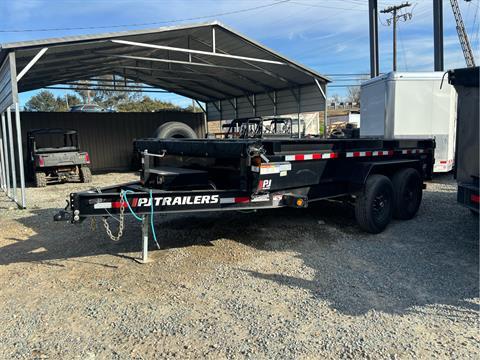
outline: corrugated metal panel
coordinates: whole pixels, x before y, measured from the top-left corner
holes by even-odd
[[[15,57],[15,53],[9,53],[3,62],[0,68],[0,113],[5,111],[9,106],[18,101],[16,77]]]
[[[256,112],[258,116],[267,116],[274,115],[274,106],[272,101],[268,95],[266,94],[260,94],[256,96]],[[271,94],[271,95],[273,99],[273,94]]]
[[[210,103],[206,103],[206,108],[208,116],[208,119],[221,119],[221,117],[220,113],[213,103],[214,102],[208,102]],[[217,105],[218,107],[218,103],[217,101]]]
[[[317,86],[314,84],[294,88],[281,90],[276,92],[277,115],[283,115],[301,112],[315,112],[324,110],[324,99]],[[274,115],[274,106],[272,101],[266,93],[256,94],[256,112],[257,116],[270,116]],[[229,112],[222,111],[222,117],[211,103],[207,103],[208,110],[208,121],[219,120],[227,120],[235,118],[230,110],[231,106],[228,101],[223,101],[222,104],[228,104]],[[237,98],[238,117],[249,117],[254,115],[252,106],[245,96]],[[297,99],[301,102],[299,107]],[[325,83],[321,86],[325,89]],[[272,91],[271,96],[274,98]],[[252,97],[249,98],[253,101]]]
[[[221,100],[222,117],[225,119],[231,119],[235,118],[235,110],[232,104],[227,100],[223,100],[222,102]]]
[[[253,116],[252,106],[246,97],[241,97],[237,98],[237,109],[238,117],[241,118]]]
[[[23,147],[26,154],[26,134],[29,129],[42,128],[71,128],[79,131],[80,144],[82,149],[89,152],[92,162],[92,170],[101,171],[117,169],[121,170],[128,169],[131,163],[132,149],[132,143],[134,139],[152,136],[157,127],[168,121],[177,121],[186,123],[193,128],[199,137],[205,137],[203,113],[173,112],[145,113],[60,113],[21,112],[21,118]]]

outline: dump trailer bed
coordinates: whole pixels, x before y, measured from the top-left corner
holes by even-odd
[[[480,72],[479,67],[450,70],[448,73],[449,77],[449,81],[456,89],[458,93],[456,142],[455,167],[454,174],[458,184],[457,201],[462,205],[468,208],[473,212],[478,214],[480,201],[479,190],[479,178],[480,174],[479,167],[479,131],[480,127],[479,110],[479,80]]]
[[[70,194],[69,204],[66,210],[56,215],[56,220],[69,220],[75,224],[89,217],[107,217],[117,214],[121,215],[132,214],[144,222],[143,230],[148,232],[148,224],[156,213],[169,213],[260,209],[283,207],[307,207],[309,202],[325,199],[333,199],[351,202],[356,206],[357,219],[364,230],[374,233],[382,231],[392,216],[408,218],[415,214],[420,204],[423,180],[431,177],[434,161],[433,157],[435,144],[433,139],[420,140],[416,139],[386,140],[378,139],[228,139],[224,140],[204,139],[144,139],[135,141],[137,149],[142,155],[142,168],[139,181]]]

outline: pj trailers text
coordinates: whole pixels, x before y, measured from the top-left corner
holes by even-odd
[[[67,208],[56,215],[55,220],[69,220],[74,224],[89,218],[101,216],[111,239],[118,239],[123,230],[124,215],[132,215],[142,222],[143,244],[142,259],[146,261],[150,228],[157,244],[153,218],[155,214],[237,210],[249,210],[286,207],[307,207],[309,202],[328,199],[344,200],[354,204],[357,222],[362,229],[371,233],[382,232],[393,217],[406,220],[415,216],[421,201],[424,180],[431,177],[434,160],[434,139],[405,139],[399,140],[365,139],[207,139],[144,139],[136,141],[136,147],[142,154],[142,169],[139,181],[70,194]],[[105,219],[113,215],[118,215],[120,221],[119,234],[113,236]]]

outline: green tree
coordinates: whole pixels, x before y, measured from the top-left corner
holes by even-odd
[[[69,107],[80,103],[80,99],[76,96],[72,94],[68,94],[64,97],[59,96],[55,97],[51,91],[45,90],[40,92],[36,95],[30,98],[25,105],[25,110],[28,111],[55,112],[62,112],[69,111]],[[66,105],[68,100],[68,106]]]
[[[185,110],[180,107],[170,102],[166,102],[161,100],[153,99],[148,96],[144,96],[139,100],[130,101],[122,103],[117,106],[117,110],[120,112],[152,112],[160,110]]]
[[[40,92],[36,95],[30,98],[25,105],[25,111],[43,111],[48,112],[57,111],[59,105],[55,97],[52,92],[45,90]]]

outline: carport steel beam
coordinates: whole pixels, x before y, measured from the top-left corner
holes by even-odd
[[[256,58],[240,56],[235,55],[212,52],[182,48],[174,47],[159,45],[143,43],[129,41],[123,40],[110,40],[114,43],[122,44],[126,45],[142,47],[164,50],[174,51],[179,52],[184,52],[192,54],[207,55],[209,56],[222,57],[231,59],[244,60],[264,63],[282,65],[287,65],[283,62],[265,59]]]

